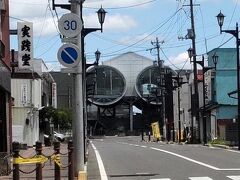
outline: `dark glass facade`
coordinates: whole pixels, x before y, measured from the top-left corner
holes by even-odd
[[[126,82],[124,76],[118,70],[114,68],[109,66],[105,66],[101,65],[102,66],[97,66],[90,69],[86,72],[90,75],[87,76],[87,94],[91,94],[88,97],[90,101],[96,104],[97,105],[110,105],[115,103],[121,99],[124,95],[126,91]]]
[[[158,99],[161,97],[162,97],[164,90],[165,86],[165,82],[164,77],[165,79],[165,74],[172,71],[170,68],[166,67],[162,68],[156,65],[154,65],[146,68],[139,74],[136,83],[136,91],[141,98],[146,101],[150,101],[151,104],[161,104],[161,100]],[[175,72],[172,73],[175,74]]]

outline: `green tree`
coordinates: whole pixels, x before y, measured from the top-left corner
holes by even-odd
[[[53,125],[54,123],[54,127],[58,127],[59,124],[60,129],[65,130],[69,129],[73,126],[71,126],[72,122],[72,114],[70,110],[66,109],[57,109],[50,106],[43,108],[40,112],[40,120],[42,123],[45,119],[46,117],[49,121],[51,118]]]
[[[53,119],[55,127],[57,127],[59,124],[60,129],[70,129],[72,126],[71,127],[72,123],[72,114],[70,110],[64,109],[57,109],[55,113],[55,117]]]

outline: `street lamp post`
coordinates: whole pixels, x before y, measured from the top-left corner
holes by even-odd
[[[236,29],[234,30],[222,30],[222,28],[224,21],[224,17],[225,17],[221,12],[216,16],[218,21],[218,23],[220,27],[220,33],[224,32],[227,33],[232,34],[236,39],[236,49],[237,57],[236,61],[237,65],[237,96],[238,100],[237,107],[238,105],[237,110],[238,127],[238,150],[240,150],[240,71],[239,73],[240,69],[239,52],[239,47],[240,43],[238,27],[238,23],[236,23]]]
[[[84,116],[83,122],[84,120],[84,129],[86,132],[87,118],[87,109],[86,86],[86,69],[91,66],[94,65],[98,65],[100,57],[101,54],[99,50],[96,51],[95,54],[96,61],[92,64],[88,64],[86,63],[85,52],[84,43],[85,45],[84,39],[88,34],[99,30],[102,32],[103,32],[103,24],[105,20],[105,16],[107,12],[101,7],[97,12],[98,16],[98,19],[101,26],[101,28],[87,28],[83,27],[82,29],[81,40],[82,59],[83,73],[83,97],[84,101],[83,104],[84,114],[83,118]],[[84,160],[86,163],[86,136],[85,132],[84,135]],[[82,4],[81,6],[81,13],[82,11]]]
[[[196,61],[197,64],[201,65],[203,73],[202,71],[202,74],[203,78],[202,82],[203,84],[202,88],[204,89],[202,89],[203,103],[202,115],[203,125],[203,144],[207,144],[207,129],[206,118],[205,111],[206,107],[206,103],[205,100],[206,102],[205,85],[205,72],[207,72],[207,71],[212,69],[216,69],[216,66],[218,61],[218,57],[215,53],[212,57],[213,63],[214,63],[214,67],[205,67],[204,62],[204,57],[202,54],[202,60],[200,61]],[[192,56],[194,56],[193,53],[192,48],[190,48],[186,51],[188,51],[189,58],[191,59]]]

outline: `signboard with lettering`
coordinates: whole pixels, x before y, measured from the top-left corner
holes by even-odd
[[[80,17],[75,14],[71,13],[66,13],[68,14],[64,14],[59,20],[58,25],[59,30],[63,36],[70,37],[75,37],[81,32],[82,28],[82,22],[80,18]]]
[[[21,84],[21,100],[22,104],[26,104],[28,100],[27,93],[28,95],[28,89],[27,84]]]
[[[52,83],[52,106],[55,108],[57,108],[57,84],[56,83]]]
[[[29,22],[19,22],[17,23],[18,35],[18,65],[19,69],[30,69],[32,68],[33,54],[33,23]]]
[[[211,88],[212,84],[212,80],[211,75],[213,71],[211,69],[209,72],[208,70],[205,74],[205,100],[206,100],[205,102],[206,104],[210,102],[208,101],[211,101],[212,93]]]

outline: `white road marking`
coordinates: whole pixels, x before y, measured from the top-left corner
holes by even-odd
[[[160,151],[166,153],[176,156],[189,161],[192,162],[193,162],[200,165],[207,167],[214,170],[220,170],[220,169],[211,165],[209,165],[205,163],[198,161],[195,160],[187,157],[185,156],[180,155],[172,152],[161,149],[156,148],[152,147],[149,148],[157,151]]]
[[[201,165],[214,170],[221,171],[240,171],[240,168],[219,168],[205,163],[192,159],[182,155],[178,154],[168,151],[165,150],[152,147],[148,147],[151,149],[167,153],[181,158],[194,163]],[[122,144],[126,144],[132,146],[147,148],[148,146],[139,145],[135,144],[126,143],[122,143]],[[240,153],[240,152],[232,150],[227,150],[233,152]]]
[[[136,173],[136,175],[149,175],[151,173],[145,172],[141,173]]]
[[[240,176],[226,176],[230,179],[235,180],[240,180]]]
[[[149,179],[152,180],[172,180],[168,178],[161,178],[159,179]]]
[[[182,155],[177,154],[172,152],[161,149],[156,148],[152,147],[149,148],[151,149],[167,153],[181,158],[194,163],[201,165],[214,170],[221,171],[239,171],[240,169],[240,168],[218,168],[214,166],[198,161],[187,157]]]
[[[214,180],[212,178],[206,177],[189,177],[190,180]]]
[[[95,152],[99,168],[101,179],[102,180],[108,180],[108,178],[104,167],[103,162],[99,153],[95,146],[92,142],[91,140],[91,144]]]
[[[240,153],[240,151],[233,150],[229,149],[226,149],[226,151],[237,153]]]

